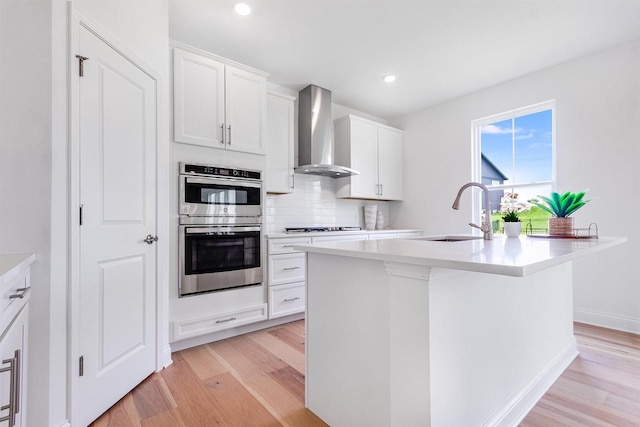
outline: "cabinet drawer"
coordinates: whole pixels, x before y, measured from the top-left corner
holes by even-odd
[[[273,239],[268,240],[268,255],[288,253],[298,252],[293,249],[293,245],[306,244],[311,244],[311,238],[295,238]]]
[[[301,282],[295,283],[269,287],[269,318],[275,318],[302,312],[305,312],[305,294],[306,296],[305,282]]]
[[[30,272],[28,269],[4,283],[0,291],[2,295],[2,300],[0,303],[0,312],[3,317],[11,311],[10,318],[12,318],[26,301],[25,296],[30,288]],[[15,306],[21,306],[19,307],[13,307]]]
[[[269,286],[302,281],[306,280],[306,253],[292,253],[290,254],[270,255],[268,261],[269,265],[268,268]]]
[[[174,334],[173,339],[177,341],[182,339],[214,332],[256,322],[267,319],[267,303],[254,306],[248,307],[232,311],[205,316],[180,320],[174,322],[173,329]]]

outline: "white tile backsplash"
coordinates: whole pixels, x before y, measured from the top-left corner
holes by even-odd
[[[313,175],[295,174],[295,189],[293,193],[278,195],[268,193],[265,206],[265,216],[266,234],[283,232],[286,227],[321,226],[358,226],[364,228],[364,212],[362,208],[366,205],[375,204],[382,213],[385,219],[384,226],[388,228],[389,208],[389,203],[384,201],[373,201],[342,199],[336,199],[335,195],[336,185],[335,179],[327,177]]]

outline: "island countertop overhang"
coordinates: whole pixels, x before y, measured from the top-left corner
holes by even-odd
[[[601,237],[597,239],[548,239],[523,236],[519,238],[509,238],[497,237],[492,240],[470,240],[451,242],[442,242],[426,240],[422,238],[328,242],[305,245],[295,245],[294,249],[311,253],[316,253],[428,266],[518,277],[522,277],[626,242],[627,238],[617,237]]]

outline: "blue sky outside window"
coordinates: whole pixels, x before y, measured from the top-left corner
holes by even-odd
[[[482,126],[481,131],[481,151],[508,179],[502,184],[511,185],[532,184],[538,182],[549,182],[553,180],[552,159],[553,154],[552,139],[552,111],[551,109],[496,122]]]

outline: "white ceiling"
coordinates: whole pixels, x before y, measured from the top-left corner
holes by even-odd
[[[244,18],[233,12],[234,0],[169,0],[171,38],[270,73],[269,81],[297,91],[311,83],[330,89],[336,103],[387,119],[421,109],[577,57],[640,38],[640,0],[470,0],[462,1],[440,0],[421,1],[309,0],[245,0],[252,8],[252,14]],[[383,75],[397,74],[397,81],[388,85],[382,81]]]

